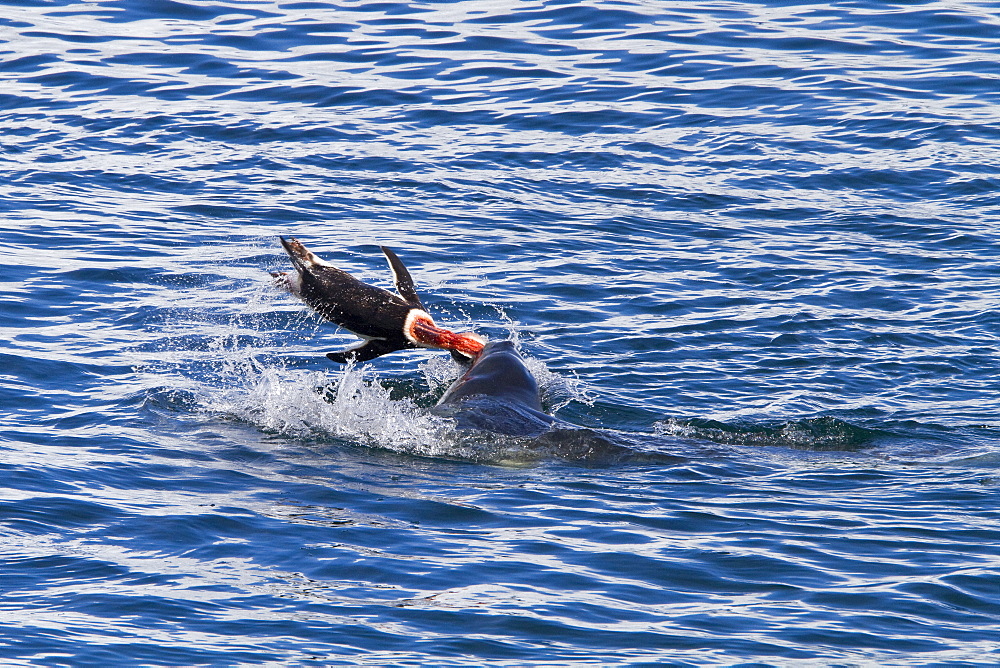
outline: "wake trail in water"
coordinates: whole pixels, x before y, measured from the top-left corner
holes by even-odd
[[[774,424],[734,424],[705,419],[668,418],[654,424],[655,431],[661,434],[712,441],[716,443],[749,446],[778,447],[812,450],[859,450],[872,444],[877,438],[889,435],[885,432],[864,428],[830,416],[787,421]]]

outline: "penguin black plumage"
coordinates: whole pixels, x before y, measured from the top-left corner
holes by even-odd
[[[395,253],[386,247],[380,247],[388,260],[398,294],[366,284],[319,258],[295,238],[279,238],[291,260],[296,273],[273,272],[276,284],[298,297],[323,317],[364,339],[360,345],[339,352],[326,354],[329,359],[342,363],[349,361],[364,362],[394,351],[410,348],[425,347],[449,350],[459,359],[472,359],[483,350],[484,340],[473,333],[456,333],[437,327],[423,306],[416,292],[409,272]]]

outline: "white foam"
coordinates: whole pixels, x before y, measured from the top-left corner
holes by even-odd
[[[250,423],[265,431],[296,439],[323,440],[334,438],[405,452],[431,453],[449,421],[431,414],[408,398],[391,399],[389,390],[379,382],[379,376],[367,365],[359,368],[349,365],[331,374],[247,363],[233,366],[227,375],[230,382],[217,386],[205,385],[202,389],[201,410]]]
[[[425,381],[431,393],[436,394],[443,391],[464,372],[464,368],[454,361],[450,355],[433,355],[419,365]]]

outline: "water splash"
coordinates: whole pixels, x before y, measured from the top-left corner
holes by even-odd
[[[369,365],[348,365],[339,370],[332,382],[326,373],[285,368],[278,365],[262,366],[251,359],[229,367],[226,374],[231,384],[227,387],[208,385],[202,387],[197,411],[245,422],[267,432],[298,440],[327,441],[332,439],[409,454],[517,466],[523,466],[554,458],[576,461],[610,461],[612,455],[620,457],[624,449],[596,432],[561,425],[540,435],[522,436],[494,433],[488,430],[463,428],[455,417],[433,413],[428,408],[460,369],[443,356],[421,364],[429,387],[409,396],[400,396],[401,383],[383,377]],[[414,392],[413,383],[405,385],[406,392]]]
[[[332,381],[329,373],[289,368],[280,363],[262,364],[252,357],[224,365],[218,377],[203,383],[199,409],[203,412],[246,422],[268,432],[290,438],[322,441],[336,439],[403,452],[434,454],[434,445],[447,425],[445,421],[429,413],[410,398],[393,396],[393,387],[382,383],[380,376],[367,365],[359,367],[348,365],[336,372]]]
[[[429,410],[465,369],[445,354],[431,352],[417,364],[416,372],[382,373],[372,364],[303,369],[312,363],[290,353],[301,344],[312,347],[319,324],[303,310],[277,314],[272,302],[281,298],[267,284],[248,288],[243,312],[219,314],[177,310],[179,317],[169,319],[154,344],[145,346],[143,363],[135,366],[144,378],[149,404],[172,411],[246,423],[266,433],[300,441],[340,441],[416,455],[522,465],[559,454],[564,449],[550,446],[566,440],[549,436],[536,443],[532,438],[493,434],[481,429],[463,429],[452,416],[434,414]],[[538,381],[544,406],[552,412],[574,400],[591,402],[577,377],[566,377],[550,371],[542,361],[525,355],[525,363]],[[518,333],[511,323],[510,337],[517,341]],[[572,452],[587,452],[579,444]],[[155,359],[148,359],[149,351],[156,351]]]

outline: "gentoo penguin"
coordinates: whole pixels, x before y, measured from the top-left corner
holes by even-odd
[[[402,349],[424,347],[446,349],[469,360],[475,358],[483,349],[485,340],[473,333],[456,333],[437,327],[424,309],[416,292],[409,272],[394,252],[384,246],[380,247],[389,262],[398,294],[394,294],[380,288],[363,283],[347,273],[323,261],[294,238],[279,239],[291,259],[295,273],[272,272],[276,284],[298,297],[323,317],[364,339],[361,344],[343,351],[326,354],[329,359],[342,364],[350,360],[362,362]]]

